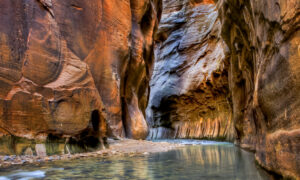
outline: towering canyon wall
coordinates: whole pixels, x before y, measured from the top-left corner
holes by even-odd
[[[221,22],[218,16],[218,9],[214,1],[208,0],[203,1],[189,0],[175,1],[177,0],[163,0],[163,10],[161,19],[157,34],[155,37],[155,63],[152,78],[150,84],[150,93],[149,102],[147,110],[147,120],[151,127],[149,138],[208,138],[234,140],[235,134],[232,119],[232,115],[230,95],[228,87],[228,72],[229,62],[226,56],[226,46],[221,36]]]
[[[257,162],[267,169],[285,176],[300,177],[300,76],[300,2],[296,0],[287,1],[275,0],[221,0],[217,1],[203,0],[184,0],[180,1],[164,0],[162,17],[155,40],[155,63],[150,84],[150,95],[147,110],[147,120],[151,128],[149,138],[225,138],[233,140],[242,147],[255,151]]]
[[[116,137],[145,138],[150,129],[149,138],[204,138],[234,140],[241,146],[256,151],[256,159],[265,168],[287,176],[300,177],[300,51],[300,2],[296,0],[178,0],[70,0],[66,1],[52,0],[0,0],[0,136],[9,135],[34,139],[45,139],[49,134],[61,136],[82,138],[83,133],[104,137],[108,134]]]
[[[69,136],[76,136],[89,129],[100,130],[102,137],[106,135],[106,121],[108,125],[108,133],[113,136],[137,138],[144,138],[147,134],[147,125],[143,114],[147,101],[149,70],[153,62],[152,49],[152,39],[153,33],[157,26],[160,8],[160,1],[154,0],[91,0],[87,1],[75,0],[62,1],[58,0],[0,0],[0,135],[11,135],[29,138],[39,138],[44,139],[50,134]]]
[[[233,111],[233,117],[237,133],[238,140],[241,146],[249,148],[256,151],[256,158],[260,164],[270,170],[289,176],[300,176],[300,85],[300,1],[294,0],[284,1],[286,0],[225,0],[220,2],[220,14],[223,30],[222,34],[230,50],[229,86],[232,97]]]

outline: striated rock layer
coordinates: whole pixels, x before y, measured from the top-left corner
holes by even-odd
[[[144,138],[147,134],[147,125],[143,114],[147,101],[149,70],[152,64],[152,36],[158,21],[160,6],[160,0],[91,0],[87,1],[75,0],[62,1],[58,0],[0,0],[0,135],[12,135],[21,137],[45,139],[49,134],[71,137],[81,136],[86,131],[100,137],[106,137],[106,121],[108,125],[109,135],[136,138]]]
[[[233,140],[235,136],[232,119],[232,112],[230,104],[230,96],[228,86],[228,59],[225,55],[226,51],[226,46],[221,36],[221,23],[218,17],[218,10],[216,4],[210,0],[201,1],[189,0],[175,1],[177,0],[164,0],[162,16],[155,39],[155,63],[152,78],[150,84],[150,93],[149,102],[147,110],[147,120],[152,128],[150,131],[149,138],[204,138]]]
[[[222,34],[229,47],[230,51],[229,86],[232,97],[233,111],[233,118],[239,143],[242,147],[246,147],[256,151],[256,158],[259,163],[269,170],[288,176],[296,177],[300,178],[300,50],[300,1],[296,0],[224,0],[220,2],[221,9],[220,14],[223,30]]]
[[[108,130],[109,136],[141,139],[146,137],[150,129],[148,138],[204,138],[234,140],[243,147],[256,151],[256,160],[267,169],[288,176],[300,178],[300,30],[300,2],[296,0],[172,0],[91,0],[87,1],[75,0],[62,1],[56,0],[0,0],[0,136],[15,136],[42,140],[60,137],[83,139],[89,136],[105,139]],[[18,141],[12,138],[12,147]],[[36,152],[41,147],[37,143]],[[17,151],[22,152],[27,149],[22,148]]]
[[[205,0],[184,0],[180,1],[164,0],[162,16],[155,39],[155,63],[150,84],[150,95],[147,110],[147,120],[151,128],[148,138],[226,138],[230,140],[236,139],[237,143],[242,147],[256,151],[256,159],[262,166],[271,171],[288,176],[300,178],[300,65],[300,2],[296,0],[287,1],[279,0],[221,0],[217,1]]]

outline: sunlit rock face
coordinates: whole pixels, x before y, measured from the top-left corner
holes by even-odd
[[[152,64],[152,35],[158,21],[160,5],[159,1],[153,0],[91,0],[87,1],[75,0],[62,1],[58,0],[0,0],[0,135],[13,135],[23,137],[45,139],[49,133],[67,136],[75,136],[89,129],[100,132],[99,136],[105,137],[106,131],[106,121],[109,127],[109,136],[127,136],[133,138],[144,138],[147,134],[147,125],[143,114],[147,101],[149,70]],[[99,115],[93,116],[93,112]]]
[[[225,0],[220,2],[221,9],[220,16],[222,20],[223,33],[222,34],[230,50],[229,85],[232,97],[233,111],[233,117],[238,136],[238,140],[242,147],[247,147],[256,151],[256,158],[260,164],[268,169],[287,176],[300,177],[300,85],[300,34],[299,30],[300,26],[300,1],[296,0],[262,0],[258,1],[254,0]]]
[[[226,51],[226,46],[221,36],[221,24],[218,18],[218,9],[215,3],[210,0],[201,1],[189,0],[165,0],[163,3],[163,11],[158,31],[155,37],[155,63],[150,84],[150,92],[149,103],[147,109],[147,120],[151,127],[148,138],[204,138],[233,140],[235,135],[232,120],[230,101],[230,97],[228,89],[228,59],[225,55]]]

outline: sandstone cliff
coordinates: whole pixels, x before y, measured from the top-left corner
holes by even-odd
[[[0,119],[0,135],[13,135],[21,137],[45,139],[49,134],[69,136],[76,136],[86,130],[95,126],[96,131],[100,128],[100,136],[106,136],[106,122],[111,136],[138,138],[144,138],[147,134],[147,125],[143,114],[147,101],[149,70],[152,64],[152,36],[158,21],[160,6],[160,2],[156,0],[91,0],[87,1],[75,0],[66,1],[52,0],[1,0],[0,5]]]
[[[225,0],[220,2],[220,14],[223,30],[222,34],[230,50],[229,86],[232,97],[233,111],[233,118],[237,133],[238,142],[242,147],[246,147],[256,151],[256,158],[260,164],[270,170],[289,176],[300,176],[300,85],[300,15],[300,1],[294,0],[284,1],[286,0]]]
[[[226,56],[226,46],[221,36],[221,23],[218,17],[218,10],[214,2],[209,0],[203,1],[186,0],[182,1],[171,0],[165,0],[163,3],[163,10],[161,19],[155,41],[155,63],[152,78],[150,84],[150,96],[147,111],[147,119],[152,128],[149,137],[152,138],[209,138],[233,140],[235,134],[231,116],[230,95],[228,87],[228,59]]]
[[[296,0],[180,0],[91,0],[87,1],[77,0],[60,1],[56,0],[0,0],[0,136],[9,135],[34,139],[44,139],[51,135],[81,139],[88,135],[104,138],[108,132],[109,136],[136,138],[184,138],[201,138],[220,139],[234,141],[241,146],[256,151],[256,160],[265,168],[285,176],[300,177],[300,61],[300,2]]]
[[[285,176],[300,177],[300,145],[300,44],[300,1],[260,0],[222,0],[218,1],[202,0],[184,0],[180,1],[164,0],[163,5],[163,11],[161,20],[155,40],[155,63],[152,78],[150,82],[150,94],[147,112],[147,119],[151,128],[149,138],[204,138],[233,140],[242,147],[255,151],[257,162],[267,169]]]

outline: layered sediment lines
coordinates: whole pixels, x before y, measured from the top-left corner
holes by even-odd
[[[84,1],[72,0],[68,1],[50,0],[19,0],[15,1],[1,0],[0,6],[0,135],[12,135],[34,139],[38,138],[44,139],[50,134],[62,136],[76,136],[87,130],[92,133],[100,133],[101,138],[106,136],[106,128],[110,136],[138,138],[145,138],[148,130],[143,112],[147,102],[149,71],[152,64],[152,36],[158,21],[160,5],[160,1],[153,0],[96,0]]]
[[[234,141],[241,146],[256,151],[256,159],[265,168],[288,177],[300,177],[300,43],[300,2],[296,0],[215,0],[91,0],[87,1],[73,0],[64,1],[54,0],[0,0],[0,136],[20,137],[45,140],[49,137],[84,139],[89,135],[103,140],[107,135],[113,137],[127,137],[136,139],[151,138],[204,138]]]
[[[151,128],[148,138],[192,138],[235,139],[240,146],[256,151],[256,159],[262,166],[271,171],[287,176],[299,178],[300,136],[300,54],[299,50],[300,38],[300,5],[299,1],[264,0],[260,1],[250,0],[222,0],[215,2],[209,0],[203,1],[190,0],[180,1],[165,1],[163,3],[163,11],[161,20],[155,40],[155,63],[150,84],[150,95],[147,110],[147,120]]]
[[[196,1],[192,0],[176,1],[165,0],[163,3],[163,10],[161,19],[155,41],[155,63],[152,77],[150,83],[150,93],[149,102],[147,110],[147,120],[151,127],[149,138],[204,138],[233,140],[235,136],[231,115],[230,96],[228,85],[228,59],[226,56],[226,46],[221,36],[221,23],[218,17],[218,9],[216,5],[213,1]]]
[[[300,86],[300,30],[300,2],[296,0],[283,1],[277,0],[261,0],[261,1],[249,0],[235,1],[229,0],[220,1],[221,8],[220,13],[223,30],[222,35],[226,42],[230,50],[229,86],[232,97],[233,111],[233,119],[238,136],[238,141],[241,146],[249,148],[256,151],[256,159],[263,166],[269,170],[288,176],[296,177],[300,178]]]

